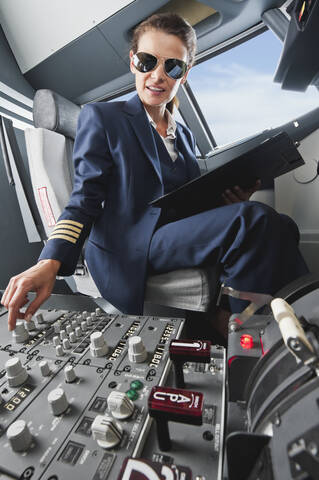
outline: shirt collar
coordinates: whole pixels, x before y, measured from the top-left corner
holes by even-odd
[[[170,110],[166,109],[165,114],[167,119],[168,125],[166,132],[166,134],[167,134],[165,138],[175,139],[176,137],[176,123],[173,117],[169,111]],[[145,110],[146,114],[149,121],[152,126],[156,129],[156,124],[153,120],[151,116],[149,114],[145,108]]]

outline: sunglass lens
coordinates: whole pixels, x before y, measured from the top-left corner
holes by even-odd
[[[147,53],[139,52],[140,53],[136,53],[133,57],[133,61],[134,65],[140,72],[145,73],[150,71],[153,70],[156,65],[157,61],[156,57],[152,55]]]
[[[182,77],[185,74],[187,67],[186,63],[181,60],[175,59],[169,59],[165,61],[165,70],[167,74],[168,75],[172,78],[174,79],[178,79]]]

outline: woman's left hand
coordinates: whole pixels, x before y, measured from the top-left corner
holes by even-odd
[[[260,180],[257,180],[254,186],[248,189],[243,189],[238,186],[236,186],[231,189],[227,189],[222,195],[225,205],[229,205],[231,204],[249,200],[249,199],[254,192],[255,192],[260,188],[261,182]]]

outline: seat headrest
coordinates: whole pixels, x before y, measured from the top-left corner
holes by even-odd
[[[77,122],[81,109],[80,107],[51,90],[45,89],[40,89],[35,94],[33,106],[33,118],[35,127],[48,129],[64,135],[70,138],[74,139],[76,134]]]

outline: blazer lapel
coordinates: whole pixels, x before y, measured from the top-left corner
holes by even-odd
[[[148,120],[142,103],[137,95],[136,95],[125,103],[123,111],[126,113],[138,140],[148,159],[150,160],[159,179],[162,185],[161,169],[155,142],[152,130]]]
[[[199,176],[200,172],[196,157],[186,136],[181,125],[177,123],[176,126],[176,144],[177,150],[183,155],[187,169],[188,169],[189,177],[190,180]]]

